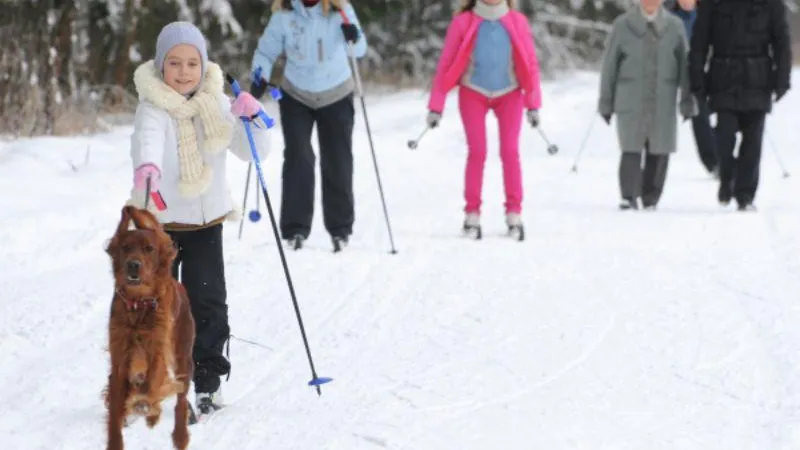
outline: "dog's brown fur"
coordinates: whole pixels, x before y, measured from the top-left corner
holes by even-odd
[[[107,248],[107,252],[111,258],[115,283],[115,291],[110,312],[108,349],[111,363],[109,381],[106,391],[106,404],[108,411],[108,450],[123,450],[122,428],[128,417],[134,415],[144,415],[150,429],[160,421],[162,400],[177,393],[172,441],[176,449],[185,450],[189,443],[188,420],[189,405],[187,395],[193,374],[192,350],[195,337],[195,325],[191,312],[189,299],[184,287],[171,276],[171,266],[177,254],[171,239],[153,215],[145,210],[125,206],[118,227]],[[129,277],[128,261],[139,260],[138,280],[131,281]],[[135,225],[135,230],[129,230],[131,222]]]

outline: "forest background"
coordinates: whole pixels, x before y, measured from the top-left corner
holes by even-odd
[[[152,58],[157,35],[162,26],[174,20],[188,20],[199,26],[210,40],[210,58],[249,86],[249,70],[254,48],[270,17],[271,1],[261,0],[0,0],[0,136],[62,135],[97,132],[128,118],[137,103],[132,83],[133,70],[140,63]],[[448,24],[461,0],[352,0],[369,40],[368,55],[359,63],[361,74],[372,90],[411,87],[428,88]],[[574,70],[594,70],[602,57],[603,45],[612,20],[630,5],[632,0],[518,0],[518,6],[530,19],[544,76],[549,79]],[[799,15],[796,0],[786,0],[790,8],[794,42],[798,42]],[[274,76],[280,77],[280,64]],[[796,43],[795,56],[800,48]]]

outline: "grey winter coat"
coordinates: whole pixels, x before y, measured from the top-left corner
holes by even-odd
[[[680,19],[662,8],[650,25],[645,18],[638,4],[615,20],[608,41],[602,69],[598,110],[601,116],[611,117],[615,113],[619,144],[623,152],[640,152],[649,140],[649,151],[654,154],[665,155],[676,151],[678,88],[681,92],[680,113],[685,118],[696,116],[697,106],[691,93],[688,72],[688,42],[684,26]]]

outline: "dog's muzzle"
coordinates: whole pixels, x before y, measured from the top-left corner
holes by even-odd
[[[142,264],[139,260],[129,260],[126,264],[127,281],[132,284],[139,284],[141,281],[140,275],[139,275]]]

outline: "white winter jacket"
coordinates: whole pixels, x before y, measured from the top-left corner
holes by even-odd
[[[148,97],[165,85],[150,62],[139,68],[134,78],[140,97],[140,103],[135,113],[134,129],[131,139],[131,154],[134,170],[143,164],[153,164],[161,171],[159,189],[168,209],[158,212],[151,200],[148,209],[154,213],[161,223],[177,223],[191,225],[204,225],[223,217],[236,221],[240,214],[231,197],[226,175],[227,151],[208,152],[204,135],[204,126],[199,116],[192,119],[197,140],[197,147],[206,166],[211,172],[211,180],[204,192],[188,196],[179,189],[181,164],[178,149],[178,121],[156,103],[165,104],[164,95],[154,100]],[[223,118],[233,124],[228,149],[242,161],[252,161],[252,154],[243,123],[229,112],[231,101],[222,91],[223,77],[220,67],[210,61],[200,90],[214,90]],[[250,124],[259,157],[264,159],[270,151],[269,130],[265,129],[260,120]],[[144,194],[133,190],[128,203],[144,208]],[[255,127],[256,122],[263,127]]]

